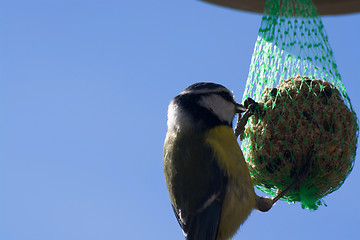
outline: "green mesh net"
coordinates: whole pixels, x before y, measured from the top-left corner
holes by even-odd
[[[302,207],[314,210],[323,203],[322,198],[326,195],[336,190],[341,186],[352,169],[354,164],[358,133],[357,119],[335,63],[334,55],[329,44],[327,35],[316,8],[311,0],[267,0],[251,63],[243,100],[249,97],[259,102],[260,109],[249,120],[244,131],[242,147],[253,181],[257,188],[273,196],[284,190],[292,184],[293,188],[281,199],[290,202],[301,202]]]

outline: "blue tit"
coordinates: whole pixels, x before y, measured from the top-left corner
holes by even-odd
[[[171,101],[168,108],[168,130],[164,144],[163,159],[165,178],[173,210],[187,240],[224,240],[232,237],[247,218],[253,209],[257,209],[261,211],[268,211],[273,205],[272,199],[256,196],[247,166],[233,130],[232,122],[236,113],[242,114],[245,110],[244,106],[235,102],[233,95],[228,89],[221,85],[213,83],[197,83],[188,87]]]

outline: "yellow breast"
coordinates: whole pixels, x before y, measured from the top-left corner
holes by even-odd
[[[247,218],[255,206],[255,194],[248,169],[241,150],[238,144],[232,128],[225,126],[219,126],[210,130],[207,135],[206,138],[207,143],[213,148],[216,155],[219,166],[222,168],[227,175],[228,181],[225,198],[223,204],[218,235],[218,240],[221,240],[231,238],[236,232],[240,226]]]

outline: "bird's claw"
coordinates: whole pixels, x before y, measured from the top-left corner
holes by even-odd
[[[238,120],[235,129],[235,133],[236,139],[240,134],[240,140],[242,140],[242,137],[244,133],[245,127],[246,124],[250,116],[252,116],[259,108],[259,106],[257,102],[250,98],[247,98],[242,106],[246,109],[244,112],[244,113],[241,117],[241,113],[239,112]]]

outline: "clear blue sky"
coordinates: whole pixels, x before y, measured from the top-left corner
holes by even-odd
[[[170,100],[187,86],[195,82],[208,81],[221,83],[235,92],[237,100],[241,101],[253,49],[261,20],[261,15],[226,9],[196,1],[141,0],[137,1],[110,0],[0,0],[0,236],[0,240],[101,240],[184,239],[171,209],[162,169],[162,149],[166,131],[167,106]],[[360,168],[357,162],[352,173],[341,188],[324,199],[328,206],[313,212],[302,210],[299,204],[291,205],[281,201],[268,213],[253,212],[234,239],[355,239],[359,237],[360,209],[359,198]],[[359,32],[360,13],[344,16],[322,17],[343,80],[356,112],[360,115],[360,61]]]

